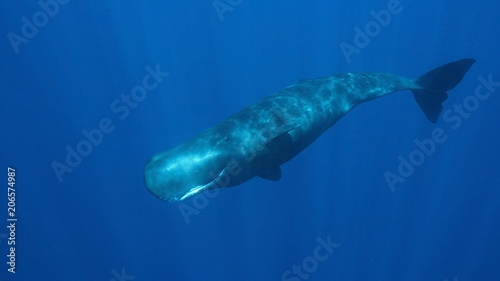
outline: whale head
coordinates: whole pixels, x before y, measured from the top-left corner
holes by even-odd
[[[170,150],[155,155],[150,158],[145,167],[144,174],[144,181],[147,188],[153,195],[163,200],[174,202],[183,200],[193,196],[206,190],[221,187],[218,180],[224,173],[227,161],[223,151],[207,144],[198,142],[186,142]]]

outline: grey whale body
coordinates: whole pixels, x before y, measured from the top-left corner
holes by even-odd
[[[183,200],[207,190],[222,187],[236,186],[256,176],[272,180],[279,180],[281,176],[280,165],[290,160],[310,144],[352,109],[362,103],[400,90],[411,90],[418,104],[428,119],[433,123],[437,121],[442,110],[442,102],[448,97],[447,92],[456,86],[474,63],[475,59],[462,59],[439,67],[415,79],[411,79],[387,73],[344,73],[313,79],[302,80],[245,108],[183,143],[171,149],[152,156],[147,163],[144,172],[144,181],[147,188],[153,195],[161,199],[174,202]]]

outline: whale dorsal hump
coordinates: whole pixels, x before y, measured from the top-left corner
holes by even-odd
[[[258,173],[258,176],[264,179],[275,181],[276,181],[280,180],[282,175],[281,168],[278,166],[273,166],[275,167],[270,167],[263,170]]]

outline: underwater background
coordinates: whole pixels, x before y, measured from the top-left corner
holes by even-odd
[[[499,1],[433,1],[429,0],[275,1],[226,0],[188,1],[109,1],[31,0],[3,2],[0,17],[2,39],[0,46],[1,137],[0,158],[4,175],[0,175],[0,280],[397,280],[474,281],[500,280],[500,178],[499,169],[500,79]],[[165,202],[152,196],[143,184],[144,163],[154,154],[172,148],[247,106],[302,79],[347,72],[387,72],[414,78],[440,65],[463,58],[476,58],[476,63],[443,104],[444,113],[436,124],[428,122],[409,91],[401,91],[356,107],[303,152],[282,167],[283,179],[274,183],[257,177],[239,186],[195,196],[180,203]],[[8,272],[11,231],[8,220],[8,167],[15,168],[15,273]],[[432,138],[436,129],[446,139],[426,151],[416,144]],[[154,74],[154,87],[141,92],[145,76]],[[387,175],[395,175],[398,181],[387,181]],[[415,165],[400,167],[411,158]]]

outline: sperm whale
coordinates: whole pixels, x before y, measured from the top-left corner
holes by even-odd
[[[171,149],[152,156],[146,164],[144,172],[144,181],[147,188],[153,195],[161,199],[174,202],[183,200],[210,189],[235,186],[243,183],[256,176],[271,180],[278,180],[282,177],[280,165],[290,160],[309,145],[347,113],[360,104],[401,90],[411,90],[417,103],[429,121],[436,123],[443,109],[442,102],[448,98],[447,92],[455,87],[474,63],[475,59],[462,59],[436,68],[417,78],[411,79],[387,73],[374,73],[366,72],[337,74],[319,78],[302,80],[241,110],[207,130]]]

